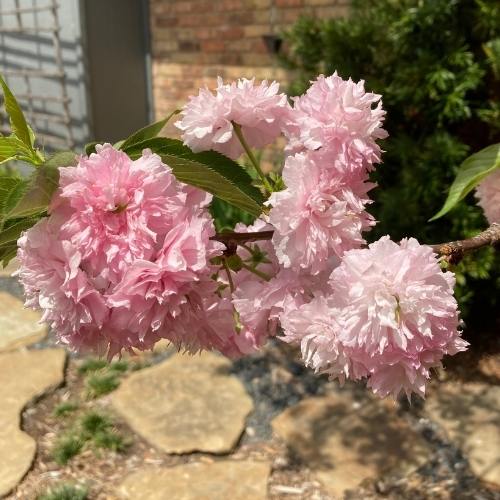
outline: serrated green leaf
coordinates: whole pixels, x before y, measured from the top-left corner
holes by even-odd
[[[460,166],[456,177],[450,188],[448,196],[445,203],[440,211],[428,221],[436,220],[444,215],[454,208],[456,204],[464,198],[470,192],[486,177],[496,169],[500,167],[500,143],[489,146],[468,157]]]
[[[51,200],[53,193],[58,189],[59,173],[59,167],[74,165],[76,161],[76,154],[72,152],[58,152],[51,157],[42,165],[34,171],[28,182],[27,188],[21,199],[6,214],[7,219],[17,218],[30,216],[42,213],[46,211]]]
[[[128,148],[145,141],[157,137],[160,132],[171,118],[180,112],[180,110],[176,110],[162,120],[149,125],[139,130],[123,141],[119,146],[115,145],[115,146],[124,151]]]
[[[9,136],[7,137],[0,137],[0,164],[13,160],[17,159],[21,159],[25,157],[31,158],[32,152],[21,140],[14,136]]]
[[[156,138],[127,148],[126,152],[132,159],[140,158],[143,149],[148,148],[162,157],[163,162],[169,166],[178,180],[202,189],[255,216],[259,216],[263,208],[264,198],[260,191],[252,184],[252,179],[241,165],[227,157],[214,151],[194,153],[179,140],[163,138]]]
[[[2,228],[9,212],[14,208],[26,191],[29,184],[28,180],[22,178],[3,175],[4,176],[0,176],[0,229]]]
[[[2,86],[5,102],[5,109],[10,119],[12,131],[31,151],[33,150],[31,136],[29,128],[21,108],[2,76],[0,76],[0,85]]]
[[[17,242],[22,232],[30,228],[37,222],[37,218],[24,218],[18,221],[17,221],[8,227],[0,231],[0,247],[6,245],[12,244],[13,242]]]

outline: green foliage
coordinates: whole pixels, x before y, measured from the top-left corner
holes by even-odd
[[[500,168],[500,143],[490,146],[468,157],[460,166],[458,170],[457,176],[452,184],[446,201],[443,207],[431,220],[435,220],[444,215],[454,208],[456,204],[460,201],[482,181],[486,177],[495,170]]]
[[[94,399],[109,393],[118,388],[120,381],[116,372],[97,372],[88,376],[85,382],[85,386],[87,393],[87,397],[90,399]]]
[[[123,453],[129,448],[131,444],[130,440],[125,439],[116,429],[112,428],[104,431],[100,431],[95,434],[93,438],[93,443],[96,448],[100,448],[109,450],[113,451],[117,453]]]
[[[120,149],[125,151],[130,148],[140,143],[153,138],[156,138],[161,131],[172,117],[176,115],[181,111],[175,110],[168,116],[162,120],[147,126],[134,133],[126,139],[119,145]]]
[[[244,211],[220,199],[215,197],[210,206],[210,211],[214,219],[217,231],[222,231],[226,229],[232,230],[237,223],[241,222],[247,225],[251,224],[255,219],[255,217]]]
[[[80,423],[82,430],[84,436],[89,438],[95,435],[96,433],[105,431],[112,427],[112,423],[110,418],[102,414],[95,411],[90,411],[84,415],[81,419]]]
[[[0,83],[4,96],[4,105],[6,113],[9,117],[12,133],[10,137],[0,137],[0,162],[8,161],[14,159],[22,160],[37,165],[43,162],[43,155],[35,149],[35,137],[32,130],[27,123],[21,108],[18,103],[13,94],[7,85],[4,79],[0,75]]]
[[[82,415],[70,425],[66,432],[56,442],[52,451],[52,455],[54,459],[58,464],[63,465],[69,462],[72,458],[80,453],[84,447],[91,447],[111,450],[117,452],[123,452],[130,446],[131,442],[120,433],[115,426],[112,418],[101,412],[90,410]]]
[[[89,497],[87,488],[71,485],[73,484],[61,484],[57,486],[49,489],[47,492],[37,496],[37,500],[88,500]]]
[[[58,185],[58,167],[62,164],[66,165],[74,159],[74,154],[58,153],[36,169],[28,179],[21,178],[15,175],[0,175],[0,261],[5,267],[16,251],[16,242],[22,232],[30,228],[45,214],[52,195]]]
[[[89,411],[80,418],[79,425],[81,438],[85,441],[90,443],[97,448],[108,449],[117,452],[123,452],[130,446],[130,441],[125,439],[115,427],[112,419],[108,416],[100,412],[93,411]]]
[[[391,136],[381,144],[384,150],[383,163],[374,175],[379,187],[371,192],[375,202],[371,209],[379,224],[368,236],[372,240],[389,233],[396,240],[408,236],[415,236],[422,242],[434,243],[471,236],[488,225],[472,196],[460,191],[461,200],[453,210],[435,222],[428,223],[428,219],[439,211],[461,163],[470,155],[500,140],[499,68],[500,64],[500,4],[495,0],[353,0],[350,18],[322,20],[301,19],[287,35],[289,50],[285,63],[296,71],[297,77],[291,87],[291,94],[301,94],[318,73],[332,74],[336,69],[343,78],[365,79],[367,89],[382,94],[387,115],[385,127]],[[471,314],[467,321],[494,317],[498,307],[500,272],[500,258],[492,252],[483,252],[480,260],[467,267],[468,260],[457,269],[459,276],[457,292],[462,304]]]
[[[253,180],[243,167],[229,158],[217,152],[213,151],[194,153],[179,140],[163,138],[156,138],[134,145],[124,151],[132,158],[139,158],[144,148],[149,148],[154,152],[160,155],[165,163],[170,166],[177,179],[188,184],[198,187],[255,216],[261,215],[264,198],[258,189],[252,184]]]
[[[74,412],[78,409],[78,404],[74,402],[68,401],[64,402],[61,402],[55,407],[53,412],[54,416],[59,417],[65,417],[70,414]]]
[[[121,374],[126,373],[129,368],[129,364],[126,360],[122,359],[110,363],[109,368],[110,371],[115,372]]]
[[[107,367],[109,363],[105,359],[101,358],[88,358],[81,363],[78,368],[78,373],[82,375],[101,370]]]
[[[76,433],[68,433],[59,438],[56,442],[52,450],[52,456],[55,462],[60,465],[65,465],[75,456],[79,454],[83,448],[84,444],[84,440],[82,440],[81,436]]]

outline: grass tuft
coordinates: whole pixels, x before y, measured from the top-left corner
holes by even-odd
[[[87,374],[93,372],[99,371],[108,366],[108,362],[104,359],[96,358],[90,358],[83,361],[82,363],[78,368],[78,372],[81,374]]]
[[[106,431],[113,425],[110,418],[100,413],[93,411],[91,411],[82,416],[80,423],[82,431],[85,436],[93,437],[96,433]]]
[[[91,375],[89,375],[85,382],[85,386],[87,391],[87,397],[90,399],[94,399],[106,394],[110,393],[118,387],[120,383],[119,378],[116,372],[111,372],[107,373],[94,373]]]
[[[131,444],[131,442],[127,440],[115,429],[110,429],[98,432],[94,435],[93,440],[94,445],[98,448],[102,448],[114,451],[120,453],[124,452]]]
[[[121,373],[125,373],[129,368],[129,364],[126,360],[122,359],[123,360],[118,360],[114,362],[112,362],[109,366],[109,370],[114,372]]]
[[[53,411],[53,415],[57,417],[64,417],[78,409],[78,404],[74,402],[68,401],[66,402],[62,402],[57,405],[56,406]]]
[[[76,486],[69,484],[62,484],[55,487],[51,488],[46,492],[42,494],[37,496],[37,500],[88,500],[89,497],[87,488],[83,487]]]
[[[84,445],[84,440],[77,434],[70,433],[63,436],[57,440],[52,451],[52,456],[55,462],[60,465],[64,465],[68,463],[73,457],[80,453]]]

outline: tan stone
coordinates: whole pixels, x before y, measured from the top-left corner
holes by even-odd
[[[455,383],[446,383],[438,386],[435,391],[426,400],[425,410],[431,419],[443,427],[453,443],[460,448],[468,460],[474,473],[484,480],[495,483],[500,485],[500,387],[478,383],[459,384]]]
[[[120,495],[125,499],[142,500],[162,500],[166,499],[185,500],[265,500],[267,496],[267,484],[270,472],[270,464],[261,462],[223,460],[209,464],[194,463],[168,468],[151,468],[138,471],[127,477],[119,488]]]
[[[46,350],[10,352],[0,355],[0,497],[10,492],[22,479],[30,467],[36,451],[36,442],[29,436],[20,430],[21,412],[28,403],[48,390],[57,386],[64,380],[65,351],[61,349],[50,349]]]
[[[20,300],[5,292],[0,292],[0,352],[16,349],[22,346],[30,345],[43,339],[47,334],[47,326],[39,322],[41,317],[37,312],[25,308],[23,304]]]
[[[219,453],[229,452],[237,443],[245,427],[245,420],[253,407],[252,401],[239,380],[229,373],[231,363],[224,358],[208,353],[197,356],[190,356],[177,354],[160,364],[133,374],[123,381],[120,387],[112,396],[113,405],[135,431],[146,439],[153,445],[169,453],[189,453],[195,451]]]
[[[397,414],[393,403],[372,398],[367,395],[357,402],[347,389],[337,394],[314,398],[309,398],[286,410],[275,419],[272,424],[275,432],[284,439],[292,455],[298,457],[324,485],[328,492],[336,497],[342,497],[344,491],[358,486],[362,480],[388,474],[399,474],[406,473],[424,463],[428,457],[430,451],[424,440],[414,432],[409,427]]]

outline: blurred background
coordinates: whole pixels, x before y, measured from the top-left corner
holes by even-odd
[[[439,391],[431,388],[429,404],[401,402],[395,407],[372,401],[363,389],[347,386],[345,390],[305,371],[297,360],[297,353],[273,342],[260,355],[217,369],[210,358],[201,358],[202,366],[184,374],[167,349],[109,366],[99,360],[74,358],[60,365],[51,338],[21,306],[22,291],[6,271],[0,277],[0,334],[8,333],[0,343],[0,380],[17,379],[0,396],[19,400],[13,415],[0,413],[0,425],[11,419],[15,428],[24,406],[23,426],[38,444],[10,441],[17,431],[0,433],[0,493],[13,499],[158,498],[153,492],[168,491],[160,469],[157,485],[142,466],[168,467],[194,462],[193,477],[219,477],[213,453],[230,454],[226,470],[242,459],[256,492],[243,482],[244,493],[201,482],[211,498],[336,498],[453,499],[500,498],[500,390],[497,382],[500,375],[500,253],[488,248],[456,267],[458,292],[470,351],[446,361],[447,370],[438,374]],[[118,141],[144,125],[177,109],[202,86],[214,87],[218,75],[229,81],[241,77],[280,81],[290,97],[303,93],[316,74],[337,71],[343,78],[364,79],[368,90],[382,94],[389,138],[383,142],[384,159],[374,176],[380,187],[372,192],[375,202],[370,209],[380,223],[366,238],[413,236],[428,244],[471,236],[488,225],[472,194],[442,220],[427,222],[440,208],[459,165],[468,155],[500,140],[500,2],[494,0],[151,0],[0,0],[0,71],[18,98],[44,149],[70,149],[80,152],[92,140]],[[186,435],[203,425],[188,418],[197,411],[185,403],[186,398],[199,400],[201,411],[211,423],[210,432],[194,431],[193,442],[173,445],[169,435]],[[229,436],[211,387],[220,375],[230,397],[225,403],[237,425]],[[250,221],[244,214],[220,202],[212,207],[219,227]],[[208,382],[196,388],[181,383],[197,371],[209,370]],[[46,382],[38,372],[31,375],[40,385],[30,383],[30,366],[57,370]],[[49,387],[64,384],[34,406],[30,402]],[[183,428],[163,429],[159,421],[187,421]],[[26,367],[26,388],[16,385],[20,365]],[[264,160],[279,165],[281,154],[277,146]],[[122,484],[123,477],[136,472],[145,474]],[[220,437],[224,445],[211,444],[210,433]],[[8,122],[2,114],[0,132],[8,131]],[[52,488],[60,487],[59,495],[42,497]],[[177,492],[190,487],[176,479]],[[146,394],[137,404],[133,391]],[[176,385],[163,385],[172,378],[182,380]],[[175,403],[172,407],[164,401],[166,392]],[[21,455],[16,463],[11,452],[14,448]],[[194,489],[187,498],[202,498]],[[177,135],[171,124],[164,132]],[[293,428],[304,431],[302,441]],[[157,384],[159,392],[147,392]]]

